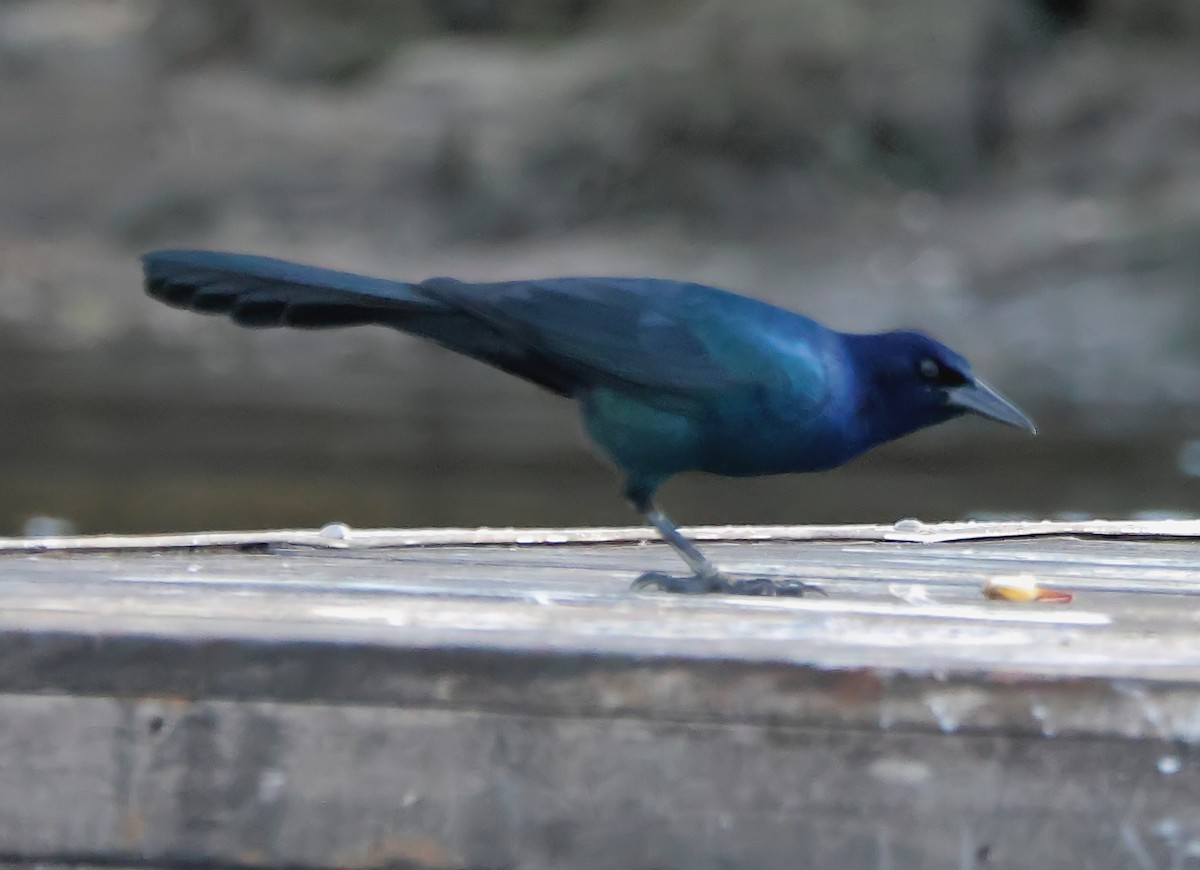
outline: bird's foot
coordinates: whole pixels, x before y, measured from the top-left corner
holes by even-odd
[[[809,594],[827,595],[821,587],[792,579],[775,580],[763,577],[747,578],[733,578],[721,573],[680,577],[654,571],[643,574],[634,581],[632,589],[639,592],[658,591],[679,594],[708,594],[713,593],[739,595],[802,597]]]

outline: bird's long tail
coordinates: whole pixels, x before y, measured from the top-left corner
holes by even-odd
[[[191,250],[164,250],[143,255],[146,289],[151,296],[171,306],[205,313],[226,315],[242,326],[257,327],[328,328],[376,323],[418,335],[562,395],[573,395],[578,383],[570,373],[527,346],[522,340],[497,329],[465,306],[450,304],[437,292],[452,287],[472,292],[481,288],[441,277],[416,284],[352,274],[247,254]]]
[[[444,306],[416,292],[417,285],[325,269],[269,258],[245,254],[192,250],[162,250],[142,256],[147,292],[168,305],[204,313],[225,314],[242,326],[254,327],[324,328],[376,323],[411,330],[410,320],[423,314],[445,313]]]

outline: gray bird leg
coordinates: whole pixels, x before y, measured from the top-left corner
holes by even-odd
[[[714,580],[720,576],[718,569],[699,551],[697,547],[682,534],[670,519],[655,506],[643,515],[647,521],[651,524],[692,570],[698,579],[705,578]],[[705,591],[717,591],[715,589]]]
[[[696,546],[684,536],[665,514],[651,504],[647,504],[646,509],[641,511],[644,517],[659,533],[666,543],[672,547],[694,573],[689,577],[678,577],[655,571],[644,573],[634,581],[632,588],[636,591],[656,590],[684,594],[722,593],[743,595],[800,596],[812,591],[822,592],[818,587],[792,580],[777,582],[767,578],[731,578],[724,574],[698,550]]]

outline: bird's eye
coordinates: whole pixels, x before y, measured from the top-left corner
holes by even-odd
[[[937,362],[931,358],[926,357],[920,361],[918,368],[921,377],[928,381],[935,382],[940,379],[942,372],[941,368]]]

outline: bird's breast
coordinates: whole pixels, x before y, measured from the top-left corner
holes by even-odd
[[[723,475],[748,476],[824,470],[841,464],[857,453],[854,440],[848,437],[840,415],[832,405],[805,409],[805,413],[797,413],[784,401],[748,401],[737,405],[727,405],[715,409],[703,428],[703,457],[700,470]]]

